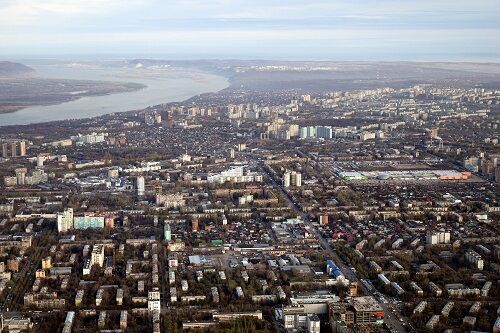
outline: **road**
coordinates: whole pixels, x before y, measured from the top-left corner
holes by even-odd
[[[309,218],[307,214],[304,213],[299,205],[295,203],[283,186],[277,182],[269,172],[261,165],[260,169],[268,175],[273,186],[280,191],[293,209],[299,213],[308,229],[314,236],[322,247],[330,256],[349,281],[358,283],[358,285],[366,295],[372,295],[379,303],[379,304],[383,309],[385,314],[384,321],[391,332],[407,332],[407,330],[398,318],[404,319],[395,305],[395,304],[384,303],[379,301],[379,299],[374,292],[369,291],[360,281],[356,275],[352,270],[342,259],[323,236]]]

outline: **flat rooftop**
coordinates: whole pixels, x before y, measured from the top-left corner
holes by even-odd
[[[356,311],[363,312],[380,312],[384,310],[382,308],[373,296],[363,296],[361,297],[356,297],[352,299],[351,303]]]

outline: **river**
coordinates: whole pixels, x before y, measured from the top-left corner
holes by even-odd
[[[68,65],[29,65],[36,70],[38,75],[45,78],[87,80],[115,81],[139,83],[147,87],[136,91],[97,96],[90,96],[81,98],[77,100],[54,105],[29,107],[13,113],[0,114],[0,126],[11,125],[21,125],[60,120],[86,118],[107,114],[142,109],[148,106],[169,102],[179,102],[203,93],[214,92],[224,89],[229,85],[228,80],[224,77],[204,72],[186,69],[160,68],[149,69],[141,68],[107,67],[80,65],[76,64]]]

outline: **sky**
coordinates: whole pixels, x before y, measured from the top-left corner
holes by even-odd
[[[156,57],[163,55],[173,58],[234,58],[371,60],[500,61],[500,0],[329,0],[142,0],[0,0],[0,59],[15,55],[29,56],[82,55],[113,55]]]

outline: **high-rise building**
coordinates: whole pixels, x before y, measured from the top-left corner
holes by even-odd
[[[26,141],[20,141],[19,145],[20,149],[19,152],[21,157],[22,156],[26,156]]]
[[[450,242],[450,232],[440,231],[432,231],[434,232],[429,231],[426,235],[426,241],[428,245],[447,244],[451,243]]]
[[[167,241],[171,241],[171,228],[169,223],[165,223],[164,226],[164,239]]]
[[[25,168],[19,168],[15,169],[15,172],[17,180],[17,185],[25,185],[26,183],[26,179],[27,169]]]
[[[37,155],[37,167],[43,167],[45,159],[46,158],[42,155]]]
[[[57,224],[58,232],[65,232],[73,228],[73,209],[71,208],[67,208],[64,212],[60,213],[57,213]]]
[[[316,129],[316,137],[319,138],[331,139],[333,135],[332,127],[328,126],[317,126]]]
[[[191,227],[192,225],[192,230],[193,232],[197,232],[199,229],[199,221],[197,219],[193,219],[195,220],[192,220]]]
[[[9,154],[8,153],[8,143],[2,143],[1,147],[2,151],[2,157],[4,158],[8,158]]]
[[[299,133],[301,139],[312,138],[316,136],[316,127],[314,126],[309,126],[305,127],[300,127]]]
[[[471,250],[466,253],[465,257],[468,262],[473,264],[477,269],[482,270],[483,270],[484,266],[484,261],[481,256],[476,252],[473,250]]]
[[[145,194],[145,180],[143,176],[138,176],[136,180],[137,194],[139,196],[144,196]]]
[[[287,172],[284,173],[282,182],[284,187],[289,187],[291,183],[290,177],[291,179],[291,173],[287,171]]]
[[[104,246],[99,244],[98,244],[94,246],[91,255],[91,266],[95,264],[101,267],[103,267],[104,263]]]
[[[302,180],[301,173],[299,173],[295,171],[288,171],[288,170],[284,173],[283,178],[283,185],[284,187],[295,186],[300,187],[302,184]]]
[[[159,292],[158,288],[154,288],[153,291],[148,292],[148,311],[151,313],[155,312],[159,313],[161,309],[160,294],[160,290]]]
[[[293,186],[301,187],[302,183],[302,178],[301,173],[294,172],[296,173],[292,173],[291,184]]]
[[[240,143],[236,145],[237,150],[240,151],[244,151],[246,148],[246,144],[244,143]]]
[[[17,144],[18,143],[14,142],[12,143],[11,144],[11,155],[12,157],[16,157],[18,156],[17,149]]]

